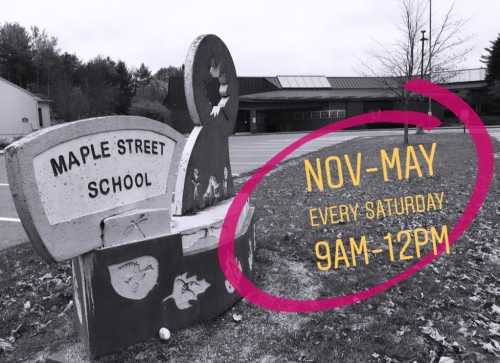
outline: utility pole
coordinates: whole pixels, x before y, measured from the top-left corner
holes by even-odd
[[[421,30],[422,36],[422,37],[420,40],[422,44],[421,45],[421,79],[424,79],[424,72],[425,74],[424,67],[424,61],[425,49],[424,51],[425,45],[425,41],[429,40],[426,37],[425,39],[425,34],[426,30]],[[418,127],[417,128],[416,133],[418,134],[422,134],[424,133],[422,128]]]

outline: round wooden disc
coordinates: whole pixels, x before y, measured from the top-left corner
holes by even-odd
[[[193,122],[197,125],[218,125],[227,134],[233,133],[238,111],[239,96],[238,81],[234,64],[229,51],[221,39],[214,35],[202,35],[195,39],[191,45],[185,63],[184,86],[188,110]]]

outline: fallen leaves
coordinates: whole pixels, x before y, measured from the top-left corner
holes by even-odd
[[[0,336],[4,337],[0,342],[0,360],[21,360],[41,346],[46,346],[62,339],[67,339],[68,334],[66,330],[62,331],[59,327],[68,325],[67,315],[71,307],[65,310],[72,297],[71,277],[69,264],[49,265],[37,257],[31,246],[27,245],[22,245],[11,249],[0,252],[0,264],[4,272],[0,277]],[[59,314],[65,311],[64,317]]]
[[[493,304],[491,308],[494,313],[499,314],[500,314],[500,306],[499,306],[495,304]]]
[[[0,352],[7,352],[14,351],[14,348],[12,344],[6,340],[0,338]]]
[[[69,312],[69,310],[73,307],[74,303],[73,300],[70,300],[66,306],[61,313],[58,314],[58,317],[62,317]]]
[[[488,352],[496,356],[496,357],[500,357],[500,344],[498,341],[491,339],[489,340],[491,341],[481,343],[481,347]]]
[[[427,335],[436,342],[444,346],[445,347],[450,349],[452,346],[451,344],[447,342],[445,337],[444,336],[440,334],[438,330],[432,326],[432,322],[428,322],[428,324],[420,329],[422,332]]]

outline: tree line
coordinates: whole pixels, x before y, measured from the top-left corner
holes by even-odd
[[[183,72],[182,67],[163,67],[153,74],[146,65],[142,64],[137,69],[129,67],[121,60],[114,60],[109,57],[98,56],[86,62],[82,61],[77,55],[61,51],[56,37],[50,36],[44,31],[35,26],[28,29],[17,23],[0,23],[0,76],[35,93],[48,97],[52,102],[53,118],[57,123],[91,117],[119,114],[141,115],[169,123],[171,116],[169,111],[165,106],[165,101],[168,91],[168,79],[172,76],[182,76]],[[486,66],[489,92],[487,106],[489,112],[496,114],[500,113],[500,36],[491,43],[482,59]],[[383,52],[391,55],[391,59],[381,58],[384,72],[392,75],[391,70],[403,68],[407,71],[397,75],[402,79],[401,75],[411,76],[415,74],[419,62],[415,60],[409,69],[407,64],[408,54],[419,55],[418,50],[406,45],[398,58],[398,52]],[[424,25],[413,26],[423,17],[423,9],[417,10],[409,7],[411,3],[405,1],[405,23],[413,29],[411,41],[402,42],[416,47],[418,43],[418,32]],[[456,39],[458,29],[448,13],[440,29],[445,33],[450,32],[453,36],[447,36],[443,39]],[[441,49],[444,45],[436,46],[442,39],[438,34],[434,39],[433,48]],[[435,63],[434,67],[445,69],[448,60]],[[462,52],[452,54],[466,54],[469,50],[466,46]],[[462,42],[456,41],[453,45],[458,47],[462,46]],[[439,52],[433,55],[438,59]]]
[[[491,42],[491,46],[485,49],[486,53],[487,54],[483,55],[481,60],[486,66],[486,81],[488,84],[488,89],[489,97],[488,101],[487,106],[489,110],[492,114],[500,114],[500,32],[495,40]]]
[[[86,62],[82,61],[77,55],[61,51],[56,37],[48,35],[46,31],[34,26],[28,29],[17,23],[4,23],[0,28],[0,76],[34,93],[48,98],[53,102],[52,107],[53,119],[57,122],[65,122],[84,118],[117,114],[140,115],[166,122],[170,121],[170,113],[164,104],[168,91],[168,77],[184,74],[182,68],[170,66],[161,68],[154,75],[147,66],[142,64],[136,69],[128,67],[122,60],[114,60],[109,57],[98,56]]]

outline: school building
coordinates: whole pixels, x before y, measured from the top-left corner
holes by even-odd
[[[240,96],[238,120],[234,132],[266,132],[303,131],[316,129],[333,121],[368,112],[383,110],[404,109],[400,92],[402,83],[397,79],[389,77],[337,77],[293,75],[289,76],[257,77],[239,77]],[[479,68],[456,71],[448,75],[441,75],[446,81],[443,85],[465,99],[479,114],[483,115],[483,106],[487,99],[487,85],[485,81],[485,69]],[[171,79],[166,103],[181,128],[188,120],[181,77]],[[431,111],[446,124],[458,124],[454,115],[433,102]],[[424,112],[428,111],[428,100],[416,97],[409,102],[408,109]],[[482,118],[487,123],[500,123],[500,118]],[[392,124],[388,125],[379,124],[364,127],[396,127]],[[179,130],[184,133],[189,130]]]

